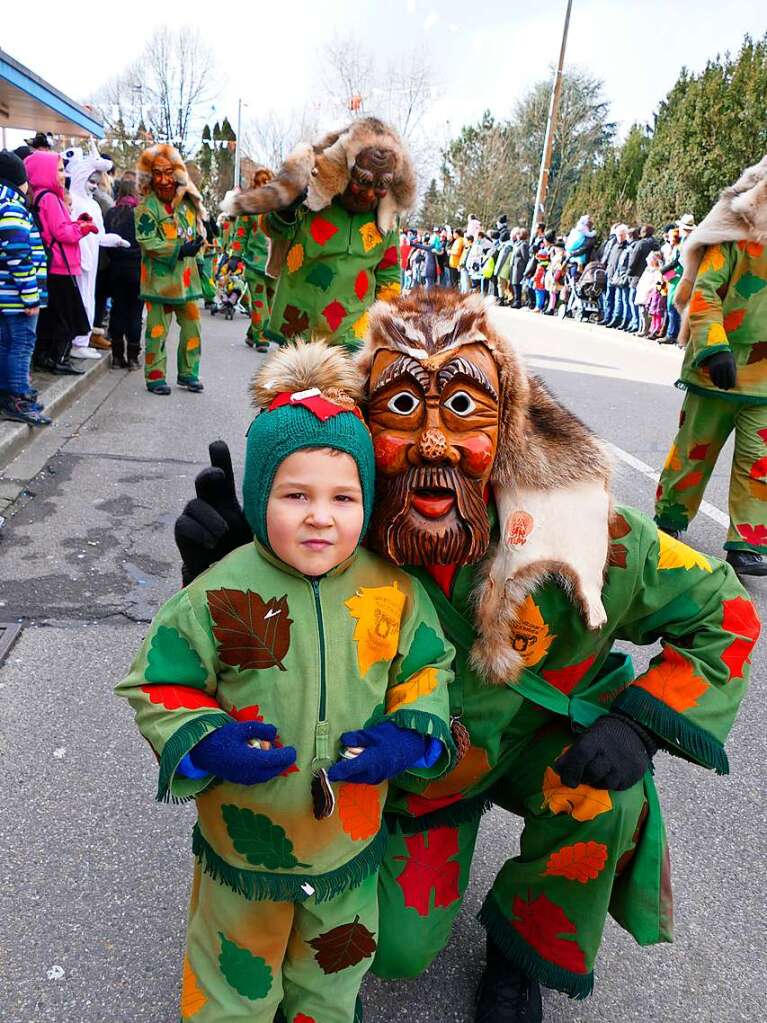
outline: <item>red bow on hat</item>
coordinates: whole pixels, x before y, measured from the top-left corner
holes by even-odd
[[[364,421],[359,409],[355,406],[350,409],[337,404],[324,397],[318,388],[312,388],[307,390],[298,392],[283,392],[273,399],[269,406],[269,411],[288,405],[299,405],[308,409],[322,422],[342,413],[353,412],[360,420]]]

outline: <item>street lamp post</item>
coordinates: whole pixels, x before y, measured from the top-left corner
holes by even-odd
[[[558,66],[554,78],[546,128],[545,138],[530,233],[531,240],[534,236],[536,224],[543,219],[548,188],[554,136],[562,87],[563,69],[572,4],[572,0],[568,0],[563,30]]]

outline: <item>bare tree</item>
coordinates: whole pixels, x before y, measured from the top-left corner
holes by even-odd
[[[242,151],[255,161],[276,170],[297,142],[314,137],[318,129],[316,113],[307,107],[280,115],[273,111],[267,114],[247,121],[242,132]]]
[[[333,114],[346,116],[350,114],[369,115],[375,111],[367,109],[376,80],[375,69],[375,57],[354,36],[335,36],[328,45],[325,56],[324,65],[321,69],[323,92],[329,96],[329,103]]]

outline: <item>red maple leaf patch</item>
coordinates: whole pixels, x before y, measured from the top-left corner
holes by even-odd
[[[330,238],[337,233],[338,228],[323,217],[317,216],[312,221],[310,228],[310,232],[314,241],[320,246],[324,246]]]
[[[736,526],[738,532],[746,543],[752,544],[755,546],[767,546],[767,527],[763,525],[754,526],[754,525],[743,523]]]
[[[725,631],[736,636],[722,654],[722,660],[727,666],[731,680],[744,677],[744,666],[748,660],[761,630],[761,625],[755,608],[751,601],[744,597],[738,597],[723,601],[722,626]]]
[[[444,908],[456,902],[460,896],[458,885],[461,864],[452,859],[458,852],[458,828],[443,827],[404,838],[409,856],[399,856],[394,858],[406,862],[405,868],[396,880],[403,892],[405,906],[416,910],[417,914],[426,917],[430,910],[431,894],[434,890],[434,908]]]
[[[357,297],[361,302],[367,292],[369,284],[368,275],[365,270],[361,270],[355,279],[354,290]]]
[[[675,490],[682,491],[697,486],[703,478],[703,472],[696,470],[687,474],[673,486]]]
[[[216,700],[199,689],[181,685],[163,684],[141,686],[141,690],[146,693],[153,704],[162,704],[167,710],[211,708],[221,710],[220,706]]]
[[[182,276],[183,283],[185,288],[189,288],[191,284],[191,277],[192,271],[190,266],[184,269]]]
[[[689,459],[693,461],[703,460],[707,457],[708,451],[710,447],[710,443],[698,443],[691,448],[689,452]]]
[[[544,670],[541,673],[544,678],[548,682],[564,693],[569,695],[584,677],[592,666],[596,658],[594,655],[578,663],[558,669]]]
[[[406,806],[409,813],[415,817],[419,817],[436,811],[459,801],[463,798],[460,793],[452,795],[430,799],[417,794],[408,794],[406,798]]]
[[[378,268],[382,270],[390,267],[396,265],[398,261],[397,250],[395,246],[391,246],[386,249],[381,260],[378,265]]]
[[[731,311],[723,320],[723,328],[728,335],[736,330],[741,326],[746,314],[746,308]]]
[[[322,313],[330,327],[331,331],[335,331],[343,320],[346,315],[346,311],[344,307],[338,300],[335,300],[322,310]]]
[[[762,457],[753,463],[750,469],[749,474],[752,479],[761,480],[767,475],[767,457]]]
[[[561,907],[552,902],[544,894],[527,902],[516,896],[513,905],[513,913],[516,918],[512,922],[513,926],[526,942],[543,958],[571,972],[583,974],[587,972],[584,954],[577,942],[565,936],[571,936],[577,933],[575,925],[568,919]]]

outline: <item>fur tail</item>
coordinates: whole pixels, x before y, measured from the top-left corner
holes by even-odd
[[[237,193],[225,199],[220,206],[223,212],[230,215],[267,213],[284,207],[295,201],[308,186],[314,165],[314,155],[311,145],[307,143],[300,145],[288,156],[273,180],[259,188]]]

